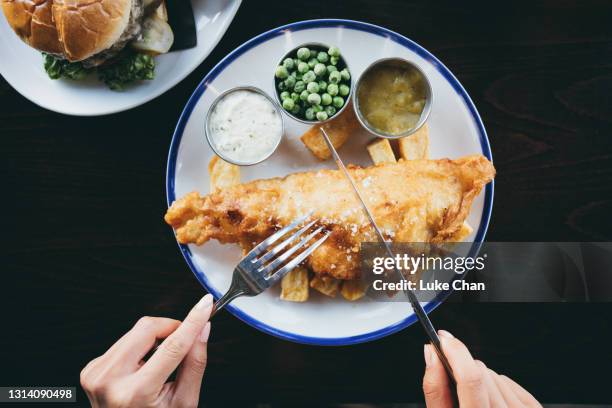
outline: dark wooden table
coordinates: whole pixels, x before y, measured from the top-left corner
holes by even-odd
[[[203,293],[178,251],[171,231],[162,221],[165,205],[164,176],[168,147],[176,121],[192,90],[215,63],[239,44],[267,29],[296,20],[324,17],[352,18],[385,26],[409,37],[433,52],[453,71],[471,95],[482,116],[490,138],[498,174],[493,215],[488,240],[505,241],[611,240],[612,200],[612,4],[608,1],[534,1],[497,3],[442,1],[336,1],[280,2],[246,0],[219,46],[195,72],[165,95],[134,110],[107,117],[83,118],[64,116],[36,107],[0,79],[0,134],[2,181],[2,345],[0,349],[0,385],[77,385],[80,367],[102,352],[143,314],[181,318]],[[421,401],[423,335],[418,325],[374,343],[338,348],[304,346],[282,341],[261,333],[228,314],[221,314],[214,324],[203,397],[210,404],[229,406],[221,401],[274,402],[289,406],[322,406],[324,402]],[[612,362],[612,304],[446,304],[431,314],[434,323],[465,340],[475,355],[500,372],[510,375],[545,402],[612,402],[607,368]]]

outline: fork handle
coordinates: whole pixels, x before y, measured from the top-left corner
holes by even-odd
[[[224,307],[229,303],[238,297],[244,295],[244,291],[238,289],[234,289],[230,288],[221,298],[214,303],[210,317],[210,319],[220,310]]]

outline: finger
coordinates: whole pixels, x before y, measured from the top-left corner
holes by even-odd
[[[497,373],[489,369],[489,373],[495,382],[501,393],[506,403],[510,407],[521,407],[524,406],[514,391],[507,382],[502,379]]]
[[[99,363],[103,356],[99,356],[90,361],[82,370],[80,374],[80,378],[83,378],[88,376],[88,374],[92,372]]]
[[[181,323],[171,319],[149,317],[140,319],[138,323],[116,343],[102,356],[95,359],[86,366],[81,373],[80,377],[82,386],[86,390],[94,389],[102,382],[107,382],[111,379],[136,372],[140,367],[140,360],[151,348],[155,342],[156,338],[166,337]]]
[[[160,346],[147,362],[142,367],[138,373],[148,381],[158,385],[162,385],[183,360],[191,348],[197,337],[201,332],[209,318],[212,308],[212,297],[209,293],[201,299],[196,306],[192,309],[183,322],[171,335],[164,340]]]
[[[504,375],[496,374],[496,378],[504,385],[504,389],[509,393],[512,393],[512,398],[515,402],[521,406],[534,407],[541,407],[541,405],[528,391],[523,388],[517,383],[508,377]]]
[[[529,407],[542,407],[542,406],[533,395],[526,390],[520,385],[510,378],[504,375],[499,376],[506,382],[507,382],[516,394],[522,403]]]
[[[443,350],[452,368],[457,384],[457,390],[460,406],[477,407],[488,407],[489,404],[481,370],[475,362],[465,345],[446,331],[440,330],[439,332]]]
[[[120,348],[125,341],[131,334],[134,329],[135,328],[140,324],[145,323],[141,320],[150,318],[146,316],[141,318],[140,318],[131,329],[124,334],[107,350],[103,356],[106,355],[115,353],[118,348]]]
[[[176,382],[176,391],[173,399],[178,402],[178,406],[197,406],[200,394],[200,390],[204,373],[207,363],[207,346],[211,328],[211,324],[209,321],[204,327],[179,369]]]
[[[508,407],[503,397],[503,396],[489,372],[489,370],[483,362],[476,360],[476,363],[479,367],[482,373],[484,381],[484,385],[487,391],[490,406],[493,408],[504,408]]]
[[[92,406],[97,402],[94,395],[91,391],[91,383],[90,383],[92,376],[92,371],[94,371],[96,366],[102,357],[100,356],[89,362],[84,369],[80,372],[80,382],[81,386],[86,394]]]
[[[155,345],[158,340],[166,338],[178,328],[181,322],[177,320],[167,318],[146,316],[140,319],[134,326],[122,339],[119,344],[107,353],[115,361],[119,361],[124,365],[134,368],[138,368],[140,362]]]
[[[423,390],[425,398],[426,406],[432,408],[441,408],[452,407],[453,403],[448,376],[433,347],[427,344],[424,347],[424,354],[426,366],[423,381]]]

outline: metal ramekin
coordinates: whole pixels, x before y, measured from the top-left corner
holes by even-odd
[[[282,102],[280,99],[280,93],[276,85],[276,79],[273,72],[272,76],[273,78],[273,87],[276,100],[284,113],[291,118],[299,122],[310,125],[321,124],[325,123],[339,116],[347,106],[349,101],[352,97],[354,80],[353,79],[353,74],[345,58],[341,53],[340,59],[351,75],[349,86],[349,94],[345,97],[345,103],[335,114],[324,121],[313,120],[311,121],[294,116],[291,112],[286,111],[282,106]],[[319,49],[326,52],[330,46],[323,43],[313,42],[309,42],[300,45],[285,53],[278,63],[274,67],[274,69],[283,63],[283,61],[291,55],[297,52],[298,49],[303,47]]]
[[[423,71],[415,64],[407,60],[400,58],[384,58],[375,61],[366,68],[355,83],[355,90],[352,97],[354,109],[358,120],[365,129],[372,134],[379,137],[391,139],[396,139],[411,135],[420,129],[426,121],[431,111],[431,107],[433,102],[433,92],[429,80]],[[376,66],[386,64],[398,66],[411,67],[421,74],[424,79],[426,95],[426,101],[420,116],[419,120],[414,127],[403,133],[398,135],[389,134],[381,131],[371,126],[361,112],[359,106],[359,88],[362,78],[372,69]]]
[[[207,141],[212,150],[221,158],[229,163],[241,166],[248,166],[260,163],[269,158],[277,149],[285,133],[284,118],[282,114],[282,108],[269,95],[259,88],[251,86],[238,86],[225,91],[216,97],[209,108],[205,120],[205,133]],[[281,121],[281,134],[270,153],[258,160],[253,162],[240,162],[226,156],[217,150],[215,145],[210,127],[210,117],[217,105],[224,97],[233,92],[242,90],[254,92],[263,96],[268,100],[269,100],[279,116]]]

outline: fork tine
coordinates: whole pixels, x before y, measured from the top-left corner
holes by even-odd
[[[258,269],[258,272],[262,272],[265,276],[288,259],[289,257],[300,249],[323,229],[322,225],[316,229],[297,244],[282,254],[267,265],[262,267]],[[293,240],[292,236],[289,240]]]
[[[288,245],[300,237],[306,231],[313,225],[316,223],[316,220],[312,221],[285,240],[259,258],[251,260],[253,267],[258,267],[263,265],[267,261],[273,257],[277,254]]]
[[[251,260],[258,255],[264,251],[273,243],[307,219],[312,215],[312,211],[307,214],[297,219],[287,226],[276,232],[267,238],[259,244],[252,249],[245,257],[243,261]]]
[[[268,282],[271,286],[275,283],[297,266],[321,245],[329,236],[332,232],[327,232],[323,237],[318,240],[312,245],[293,259],[283,267],[277,271],[267,279]]]

